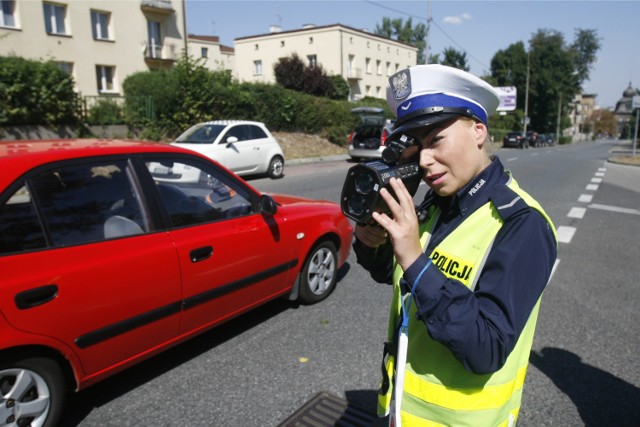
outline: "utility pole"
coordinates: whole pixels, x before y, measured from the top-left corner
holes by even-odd
[[[563,95],[561,91],[560,93],[558,107],[557,121],[556,130],[556,140],[559,145],[560,142],[560,124],[561,120],[562,104],[562,99]]]
[[[528,105],[529,89],[530,67],[530,48],[527,54],[526,84],[525,96],[524,113],[524,136],[526,139],[526,135],[529,118],[528,117]]]
[[[425,64],[429,64],[429,42],[430,26],[432,19],[432,17],[431,0],[429,0],[428,3],[428,15],[426,32],[425,45]]]

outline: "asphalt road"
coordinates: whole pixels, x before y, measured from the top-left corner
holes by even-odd
[[[640,365],[636,359],[640,348],[638,297],[640,216],[640,167],[616,165],[605,161],[614,145],[600,142],[524,150],[500,150],[496,152],[524,188],[541,202],[560,231],[559,259],[543,300],[526,382],[519,426],[640,426],[636,408],[640,402]],[[327,300],[312,306],[298,306],[278,300],[75,395],[71,400],[61,426],[229,426],[255,427],[276,426],[317,393],[324,390],[372,411],[379,379],[381,353],[391,288],[374,283],[356,263],[352,254],[334,293]],[[289,193],[337,202],[347,169],[354,164],[344,161],[286,166],[283,180],[254,179],[249,182],[262,191]]]

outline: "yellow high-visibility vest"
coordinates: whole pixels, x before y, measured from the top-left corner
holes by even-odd
[[[531,313],[515,347],[500,370],[491,374],[479,375],[467,371],[448,348],[431,338],[423,322],[416,319],[416,304],[413,304],[409,316],[408,351],[401,405],[401,421],[403,427],[418,426],[514,426],[520,408],[522,392],[540,304],[540,298]],[[472,290],[494,240],[503,223],[496,206],[489,201],[468,217],[429,254],[432,261],[444,274],[461,282]],[[404,272],[397,264],[394,271],[394,290],[389,323],[389,341],[394,340],[401,311],[401,293],[399,282]],[[515,202],[518,196],[529,206],[540,212],[548,222],[555,235],[555,230],[551,221],[540,205],[511,179],[507,185],[514,192]],[[424,248],[437,221],[437,207],[431,208],[429,220],[420,226],[421,240]],[[388,414],[393,388],[392,384],[385,394],[378,396],[378,415]],[[395,368],[394,356],[390,355],[386,362],[387,375],[392,379]]]

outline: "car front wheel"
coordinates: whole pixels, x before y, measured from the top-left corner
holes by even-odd
[[[332,292],[335,287],[337,279],[337,251],[334,244],[329,241],[324,241],[314,247],[311,251],[302,270],[300,280],[300,298],[301,302],[308,304],[319,302],[327,297]]]
[[[277,179],[283,177],[284,171],[284,162],[283,158],[279,156],[276,156],[271,159],[268,169],[268,176],[272,179]]]
[[[51,359],[39,357],[11,358],[7,363],[3,363],[0,367],[0,422],[16,426],[39,426],[48,427],[55,426],[61,414],[65,398],[64,378],[58,364]]]

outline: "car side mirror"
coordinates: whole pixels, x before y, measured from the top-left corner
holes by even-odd
[[[260,214],[275,215],[277,211],[277,204],[271,196],[265,194],[260,197]]]
[[[227,146],[236,142],[238,142],[238,138],[234,136],[231,136],[227,138],[226,141]]]

